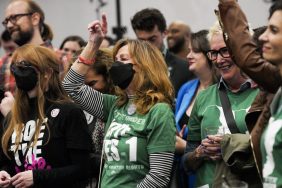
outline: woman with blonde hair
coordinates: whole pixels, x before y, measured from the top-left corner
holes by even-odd
[[[87,131],[87,124],[82,110],[68,97],[61,84],[59,76],[59,61],[54,51],[45,47],[31,45],[27,44],[17,49],[12,56],[11,71],[15,78],[17,87],[14,103],[10,114],[7,115],[6,122],[0,131],[2,140],[1,144],[0,159],[0,186],[5,187],[11,186],[20,187],[84,187],[88,171],[87,166],[82,163],[89,161],[89,155],[91,147],[91,138]]]
[[[174,116],[172,110],[172,104],[174,99],[173,88],[168,76],[168,71],[161,52],[155,47],[145,41],[124,39],[119,41],[114,47],[113,54],[115,61],[111,67],[109,72],[114,84],[120,88],[120,92],[116,96],[103,94],[95,90],[84,84],[84,77],[93,62],[93,59],[107,31],[106,15],[102,15],[102,22],[96,21],[88,25],[90,34],[88,43],[66,76],[63,83],[65,88],[69,95],[87,111],[98,118],[107,120],[105,127],[106,132],[104,137],[103,154],[105,157],[105,163],[102,174],[101,181],[101,187],[111,188],[116,187],[165,187],[168,185],[170,173],[172,165],[175,147],[175,127]]]
[[[193,107],[188,124],[189,133],[187,137],[187,142],[186,153],[183,158],[184,165],[188,171],[196,171],[195,187],[220,187],[223,181],[222,174],[230,180],[239,180],[248,181],[250,187],[259,185],[259,179],[254,172],[252,178],[248,179],[248,174],[235,173],[233,169],[235,165],[231,166],[231,158],[227,164],[226,159],[231,156],[230,151],[236,151],[243,144],[248,143],[249,136],[245,121],[244,121],[246,114],[258,92],[258,89],[251,79],[245,76],[233,61],[231,53],[226,46],[223,36],[223,32],[218,21],[211,28],[207,36],[210,44],[210,50],[206,53],[208,58],[214,65],[220,74],[220,79],[218,83],[209,87],[198,94]],[[208,132],[212,127],[216,131],[213,133]],[[252,154],[246,157],[252,157]]]

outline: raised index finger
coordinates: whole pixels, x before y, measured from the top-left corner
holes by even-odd
[[[103,33],[106,34],[107,32],[107,18],[105,13],[103,13],[102,16],[102,21],[101,25]]]

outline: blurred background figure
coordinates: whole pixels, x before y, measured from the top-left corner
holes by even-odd
[[[91,65],[91,67],[85,76],[85,84],[100,92],[104,94],[116,95],[116,90],[111,78],[110,79],[109,70],[113,62],[112,50],[108,48],[100,48],[97,52],[95,59],[95,63]],[[93,155],[92,159],[99,162],[101,157],[103,143],[104,133],[104,129],[106,120],[100,119],[92,115],[84,110],[85,115],[87,120],[89,131],[92,136],[94,147],[92,151]],[[91,184],[93,188],[97,187],[97,184],[99,176],[99,169],[95,169],[94,178]]]
[[[103,40],[101,45],[100,48],[109,48],[114,46],[115,42],[115,41],[112,37],[108,36],[106,36]]]
[[[113,62],[114,62],[112,56],[112,51],[109,49],[102,48],[97,51],[96,59],[95,63],[91,65],[91,68],[90,68],[85,76],[85,84],[102,93],[115,95],[116,94],[116,90],[111,78],[110,79],[109,70]],[[95,150],[96,151],[100,153],[102,149],[102,144],[104,129],[104,123],[103,121],[103,126],[94,126],[90,127],[90,132],[93,136],[92,137],[94,141]],[[97,130],[98,129],[103,129],[103,131],[99,134],[95,134],[95,130]],[[93,116],[91,115],[89,114],[89,116]],[[101,121],[103,120],[98,120]]]
[[[168,50],[173,53],[178,57],[182,59],[186,60],[187,54],[189,53],[189,49],[188,47],[191,34],[191,30],[189,26],[183,22],[181,21],[175,21],[171,23],[168,28],[167,40]]]
[[[61,44],[59,48],[65,56],[66,54],[70,55],[73,55],[79,51],[82,50],[80,49],[86,45],[86,44],[85,40],[81,37],[77,35],[73,35],[66,37]]]
[[[10,73],[10,70],[11,56],[14,51],[18,46],[12,39],[8,31],[6,30],[4,30],[1,35],[1,42],[5,53],[3,57],[1,57],[0,64],[0,89],[4,90],[5,91],[14,91],[15,87],[15,81],[13,77]]]
[[[73,62],[73,56],[82,50],[82,49],[86,44],[85,40],[81,37],[77,35],[72,35],[67,37],[66,37],[61,44],[59,48],[60,49],[56,51],[61,61],[63,66],[62,66],[59,68],[63,70],[60,70],[61,78],[63,79],[65,75],[68,71],[70,67]]]
[[[187,57],[189,66],[189,70],[196,75],[196,79],[189,81],[181,86],[177,96],[176,103],[175,116],[178,135],[177,138],[176,148],[176,152],[178,156],[176,163],[178,170],[177,179],[179,188],[184,188],[188,187],[193,187],[194,181],[193,176],[187,177],[185,172],[180,162],[181,158],[184,153],[186,146],[186,141],[188,133],[188,129],[186,126],[188,123],[195,100],[200,91],[204,90],[209,86],[216,83],[218,80],[216,71],[214,66],[211,61],[207,58],[206,54],[210,49],[209,43],[207,39],[208,30],[202,30],[191,34],[191,39],[188,44],[188,53]]]
[[[12,54],[18,46],[12,39],[8,31],[6,30],[4,30],[1,35],[1,41],[2,47],[5,53],[5,56],[11,56]]]
[[[141,10],[136,13],[131,20],[131,24],[134,31],[138,39],[148,41],[159,49],[162,53],[169,70],[169,76],[175,91],[175,95],[177,96],[178,91],[181,85],[195,77],[188,69],[188,65],[187,62],[179,58],[173,54],[166,48],[164,44],[164,40],[167,34],[167,28],[166,21],[162,13],[158,9],[150,8],[145,9]]]

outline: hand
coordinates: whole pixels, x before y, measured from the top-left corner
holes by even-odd
[[[10,186],[10,180],[11,178],[9,174],[5,171],[0,171],[0,187],[6,188]]]
[[[14,102],[14,98],[11,92],[5,92],[5,96],[2,100],[0,106],[0,110],[3,115],[4,116],[5,116],[10,112]]]
[[[187,126],[188,125],[184,124],[180,132],[176,134],[178,135],[176,136],[180,136],[178,137],[183,138],[183,136]]]
[[[218,160],[222,158],[221,155],[221,151],[220,142],[222,139],[222,137],[216,136],[208,136],[206,139],[202,140],[201,146],[203,147],[204,152],[210,159],[214,160]]]
[[[21,172],[12,177],[10,181],[11,181],[12,185],[16,187],[14,188],[26,188],[32,186],[34,182],[33,181],[33,174],[32,170],[28,170],[28,171]]]
[[[89,35],[89,41],[94,42],[99,47],[107,33],[107,19],[105,14],[102,14],[102,19],[101,21],[97,20],[94,21],[88,25]]]

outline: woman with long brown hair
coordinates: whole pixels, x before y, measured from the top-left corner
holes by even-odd
[[[59,76],[59,61],[54,51],[45,47],[30,45],[24,45],[16,50],[12,57],[11,72],[15,77],[17,88],[14,103],[10,114],[7,115],[4,125],[4,130],[1,129],[1,138],[0,165],[2,171],[0,171],[0,185],[6,187],[11,185],[17,187],[84,187],[88,172],[85,168],[81,161],[89,161],[89,154],[91,146],[91,139],[88,133],[86,120],[82,110],[75,104],[71,100],[67,95],[62,87]]]
[[[144,41],[124,39],[119,41],[114,47],[113,54],[115,61],[111,67],[109,72],[114,84],[120,88],[120,90],[117,96],[103,94],[95,90],[84,84],[84,76],[88,71],[99,48],[107,29],[106,17],[104,14],[101,22],[95,21],[89,25],[90,34],[88,43],[77,60],[73,65],[63,81],[64,87],[70,96],[87,111],[98,118],[106,120],[103,153],[105,157],[105,164],[103,170],[101,181],[101,187],[109,188],[124,187],[167,187],[173,160],[175,145],[175,127],[174,116],[172,110],[172,104],[174,99],[173,88],[168,76],[168,71],[163,57],[160,51],[149,43]]]

